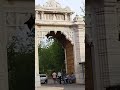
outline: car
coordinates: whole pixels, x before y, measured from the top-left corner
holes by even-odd
[[[40,78],[41,84],[47,84],[48,82],[48,78],[47,74],[40,74]]]

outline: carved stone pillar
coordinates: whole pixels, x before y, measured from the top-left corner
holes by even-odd
[[[38,49],[38,34],[36,29],[35,31],[35,86],[36,88],[40,86],[41,86],[39,72],[39,62]]]
[[[4,11],[3,12],[4,8],[1,6],[5,3],[2,2],[3,0],[0,2],[0,19],[1,17],[0,26],[0,90],[8,90],[9,89],[8,80],[8,73],[7,58],[7,47],[6,49],[7,41],[7,33],[4,27],[5,27],[5,13],[3,13]]]
[[[65,13],[65,21],[69,20],[67,18],[67,13]]]
[[[39,16],[39,12],[37,10],[35,16],[36,14],[36,20],[40,19]]]
[[[6,44],[7,38],[5,34],[6,34],[6,33],[2,27],[2,29],[0,29],[4,31],[0,31],[0,37],[1,35],[0,42],[0,90],[8,90],[9,89],[8,84],[8,72],[7,59],[7,51]]]
[[[75,68],[74,66],[75,70],[76,82],[76,83],[83,84],[84,84],[84,80],[83,73],[80,71],[82,71],[79,64],[81,61],[81,54],[80,50],[81,46],[80,48],[80,41],[81,43],[80,38],[80,32],[78,26],[75,26],[74,31],[74,64]]]
[[[44,20],[44,12],[41,12],[41,20]]]
[[[54,13],[53,18],[53,20],[56,20],[56,15]]]
[[[72,19],[72,15],[70,13],[70,22]]]
[[[116,27],[117,27],[117,17],[116,12],[117,8],[116,7],[117,3],[116,1],[118,0],[101,0],[102,2],[99,1],[97,2],[92,1],[94,2],[89,3],[89,5],[91,8],[92,24],[93,25],[90,33],[93,39],[94,48],[94,53],[90,53],[95,55],[93,55],[92,56],[96,57],[95,58],[94,60],[92,57],[92,62],[94,62],[93,67],[92,65],[93,69],[94,90],[105,90],[105,87],[109,87],[107,86],[112,85],[119,83],[120,79],[119,81],[120,72],[116,71],[120,69],[119,65],[120,63],[118,62],[119,60],[117,56],[120,51],[119,48],[117,48],[117,45],[119,45],[117,39],[118,41],[118,31]],[[105,13],[100,13],[103,12]],[[87,30],[86,32],[88,32]],[[117,51],[115,50],[117,49]],[[116,62],[118,63],[115,63]]]

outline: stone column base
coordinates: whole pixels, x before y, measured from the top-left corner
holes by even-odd
[[[41,85],[40,80],[40,76],[36,76],[35,79],[35,88],[39,88]]]
[[[76,74],[76,83],[79,84],[85,84],[85,80],[82,73],[78,74]]]
[[[80,79],[76,78],[76,84],[83,84],[81,85],[85,84],[85,80],[83,79],[82,79],[78,78]]]

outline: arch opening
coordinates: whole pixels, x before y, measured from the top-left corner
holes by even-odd
[[[21,87],[17,90],[20,90],[24,88],[25,89],[29,89],[33,87],[34,83],[33,80],[34,80],[33,76],[31,76],[35,73],[34,70],[35,66],[34,65],[34,58],[35,52],[34,48],[35,44],[34,38],[35,38],[34,32],[35,28],[34,27],[30,29],[26,24],[23,24],[23,26],[19,26],[18,28],[13,30],[11,33],[11,30],[8,34],[7,44],[6,44],[7,49],[6,54],[7,52],[7,61],[8,73],[8,77],[9,89],[12,90],[16,90],[17,88],[16,86],[22,85],[23,87]],[[27,76],[24,74],[28,74]],[[31,79],[32,77],[33,79]],[[25,78],[27,79],[24,79]],[[28,86],[25,86],[26,85]]]
[[[56,40],[57,44],[59,44],[60,45],[63,51],[61,55],[65,55],[63,57],[64,61],[63,59],[62,62],[64,65],[65,66],[61,67],[61,71],[64,71],[68,74],[74,73],[74,55],[73,46],[71,42],[71,41],[68,40],[64,34],[60,31],[54,32],[56,31],[51,31],[46,34],[46,38],[51,39],[52,44],[51,42],[50,44],[52,45],[54,41],[55,42]],[[40,59],[40,57],[39,58],[39,62],[41,62]],[[41,67],[40,65],[39,68],[40,66],[39,70],[42,70],[40,69]],[[47,49],[49,48],[47,47],[46,47]],[[39,55],[40,56],[40,52]]]

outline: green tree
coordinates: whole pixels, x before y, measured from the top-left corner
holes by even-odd
[[[40,73],[46,73],[50,74],[51,72],[51,71],[55,70],[56,71],[60,71],[65,68],[64,59],[65,61],[64,49],[61,44],[61,43],[58,42],[57,39],[53,39],[55,40],[51,43],[53,44],[49,43],[51,45],[45,45],[47,46],[43,48],[39,47],[39,59],[40,69]],[[49,38],[52,39],[54,38]],[[51,41],[50,39],[49,41]]]

